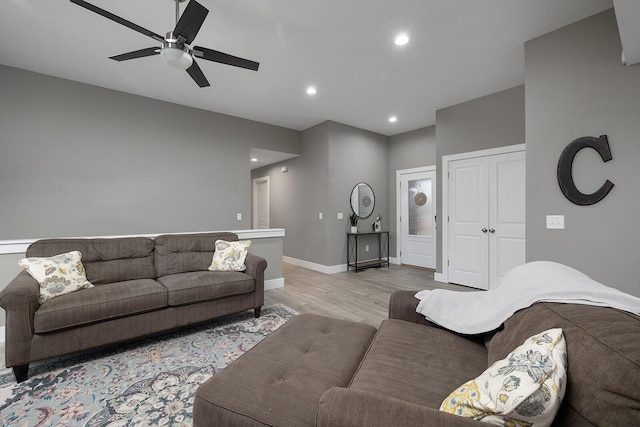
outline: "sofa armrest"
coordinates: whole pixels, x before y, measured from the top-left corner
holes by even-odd
[[[5,310],[6,318],[6,326],[5,330],[6,338],[6,363],[8,367],[29,363],[31,344],[34,328],[34,319],[35,313],[39,306],[38,298],[39,294],[39,283],[25,271],[21,271],[0,293],[0,306]]]
[[[255,306],[256,308],[261,307],[264,303],[264,275],[267,265],[267,261],[263,258],[253,254],[248,253],[245,259],[245,264],[246,268],[245,273],[254,277],[255,283],[255,293],[256,297]]]
[[[354,390],[347,388],[333,387],[323,394],[320,400],[316,422],[317,427],[331,426],[354,427],[358,426],[379,427],[397,426],[410,427],[422,427],[426,426],[443,427],[479,426],[478,421],[443,412],[436,409],[418,405],[387,396],[364,391]]]
[[[418,292],[414,291],[396,291],[391,295],[389,305],[389,319],[395,319],[409,321],[415,323],[432,326],[438,326],[433,323],[428,321],[422,314],[415,312],[419,301],[414,295]]]

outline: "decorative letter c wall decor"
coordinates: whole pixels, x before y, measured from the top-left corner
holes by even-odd
[[[591,148],[597,151],[604,162],[611,160],[612,156],[608,140],[606,135],[602,135],[598,138],[592,137],[581,137],[571,142],[563,151],[558,162],[557,175],[559,185],[562,192],[568,200],[575,204],[584,206],[596,204],[608,195],[614,185],[611,181],[607,180],[597,191],[591,194],[585,194],[579,191],[574,182],[572,174],[572,166],[574,159],[578,152],[584,148]]]

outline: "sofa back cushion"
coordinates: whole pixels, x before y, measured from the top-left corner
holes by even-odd
[[[496,333],[488,344],[488,365],[503,358],[528,337],[551,328],[561,327],[566,339],[568,361],[567,388],[562,405],[553,425],[561,426],[580,425],[636,425],[638,421],[638,404],[640,398],[640,344],[637,340],[640,335],[640,317],[610,308],[573,304],[539,303],[516,313],[504,323],[504,328]]]
[[[49,239],[39,240],[31,244],[27,249],[26,253],[27,257],[46,257],[73,251],[79,251],[82,255],[81,261],[85,269],[87,280],[95,285],[138,279],[155,279],[154,254],[154,240],[142,237],[132,237],[130,238],[107,238],[85,239],[80,238],[62,239]]]
[[[228,232],[220,232],[218,233],[182,234],[162,235],[155,238],[155,263],[158,277],[174,274],[196,271],[206,271],[211,264],[215,247],[216,240],[237,241],[238,237],[236,234]]]

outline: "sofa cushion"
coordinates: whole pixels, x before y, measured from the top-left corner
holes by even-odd
[[[138,279],[129,281],[117,282],[87,289],[82,292],[70,293],[48,301],[41,305],[35,313],[34,325],[35,333],[45,333],[130,315],[159,309],[167,306],[167,289],[153,279]]]
[[[221,232],[218,233],[178,234],[166,235],[162,235],[155,238],[155,257],[157,273],[158,277],[187,272],[198,271],[206,271],[211,263],[215,249],[215,240],[237,241],[238,237],[235,233]]]
[[[255,288],[255,282],[253,277],[245,273],[239,272],[228,272],[196,271],[195,272],[181,273],[161,277],[157,280],[165,286],[168,292],[168,305],[172,306],[176,306],[211,300],[236,295],[253,292]]]
[[[57,255],[50,257],[38,257],[24,258],[19,261],[19,265],[33,277],[39,284],[39,304],[53,298],[82,289],[90,288],[94,286],[87,280],[84,268],[81,259],[81,254],[78,250],[66,253]]]
[[[357,390],[376,393],[437,409],[447,395],[461,384],[477,376],[487,368],[487,354],[486,349],[481,341],[461,336],[439,328],[416,324],[401,320],[390,319],[383,321],[375,338],[352,381],[350,387]]]
[[[142,237],[127,238],[73,239],[50,239],[38,240],[29,246],[26,253],[27,257],[36,257],[51,256],[72,251],[80,251],[87,278],[94,286],[108,283],[139,279],[155,279],[154,254],[154,240]]]
[[[478,377],[467,382],[454,391],[443,401],[439,410],[496,425],[515,425],[550,426],[558,410],[566,389],[566,345],[561,328],[554,328],[528,338],[506,358],[497,361]]]
[[[502,330],[496,333],[488,344],[489,364],[504,357],[527,337],[550,328],[562,328],[566,340],[568,361],[567,391],[554,425],[581,425],[589,423],[595,425],[638,425],[640,421],[640,349],[637,342],[640,335],[640,317],[610,308],[573,304],[539,303],[516,313],[506,321]]]

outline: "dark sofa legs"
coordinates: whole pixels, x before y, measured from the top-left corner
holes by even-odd
[[[28,375],[28,370],[29,366],[27,363],[26,365],[14,366],[13,369],[14,374],[17,383],[20,383],[26,380]]]
[[[254,314],[255,318],[259,318],[260,317],[261,307],[256,307],[258,308],[254,308]]]

